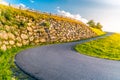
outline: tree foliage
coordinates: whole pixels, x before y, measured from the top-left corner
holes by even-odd
[[[90,20],[87,24],[90,26],[88,27],[96,28],[102,30],[102,26],[103,27],[99,22],[97,23],[94,22],[94,20]]]

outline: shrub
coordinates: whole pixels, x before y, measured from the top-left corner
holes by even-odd
[[[50,26],[50,22],[46,21],[47,22],[43,22],[41,25],[49,28]]]
[[[13,15],[12,15],[10,10],[4,10],[6,11],[2,11],[2,15],[7,19],[5,20],[12,20]]]
[[[22,27],[26,27],[27,25],[28,24],[24,21],[21,21],[16,23],[20,29],[21,26]]]
[[[5,21],[6,23],[4,16],[0,16],[0,24],[5,25]]]

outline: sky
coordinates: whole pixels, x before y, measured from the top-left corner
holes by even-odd
[[[84,22],[85,23],[90,20],[95,20],[93,21],[99,22],[103,25],[103,29],[104,31],[119,32],[120,34],[120,0],[4,0],[4,1],[2,0],[3,5],[4,4],[11,3],[9,4],[22,5],[24,7],[31,8],[29,9],[34,9],[39,11],[52,13],[57,14],[58,14],[69,17],[74,18],[78,20],[80,20]]]

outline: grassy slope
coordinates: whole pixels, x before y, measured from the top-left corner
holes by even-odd
[[[101,39],[100,39],[93,41],[82,44],[80,44],[76,45],[75,49],[82,54],[83,54],[96,57],[108,59],[115,60],[120,60],[120,34],[116,34],[118,33],[114,34],[108,37]]]
[[[59,21],[67,21],[73,23],[77,23],[82,25],[85,26],[85,24],[79,21],[72,19],[65,17],[67,18],[59,16],[47,13],[38,12],[34,12],[27,10],[22,10],[11,7],[6,6],[2,5],[0,5],[0,12],[3,12],[1,13],[0,14],[0,21],[3,22],[3,25],[8,25],[12,26],[17,25],[18,27],[18,23],[21,21],[17,20],[16,19],[15,17],[20,15],[21,16],[29,18],[27,19],[33,19],[31,20],[35,23],[42,21],[40,20],[46,20],[53,19]]]
[[[90,27],[96,34],[100,36],[101,35],[107,34],[106,33],[98,29]]]
[[[75,23],[73,22],[78,23],[84,25],[82,22],[80,22],[67,18],[60,17],[55,15],[52,15],[52,16],[48,14],[42,13],[31,12],[27,10],[21,10],[10,7],[5,6],[1,5],[0,6],[0,12],[1,10],[5,13],[0,13],[0,21],[1,21],[3,25],[0,25],[1,26],[7,25],[12,26],[17,26],[15,25],[19,26],[20,24],[18,23],[21,23],[20,20],[17,20],[13,17],[17,17],[15,16],[18,15],[30,18],[31,19],[35,22],[39,21],[39,19],[46,19],[46,20],[51,18],[59,21],[60,20],[68,21],[72,23]],[[30,80],[30,78],[28,78],[28,76],[24,74],[15,66],[14,61],[14,57],[16,54],[18,52],[24,49],[31,47],[29,44],[28,46],[24,46],[20,48],[19,47],[13,48],[4,52],[5,51],[0,51],[0,80],[25,80],[29,79]],[[1,31],[1,27],[0,29]],[[25,26],[25,23],[24,24]]]

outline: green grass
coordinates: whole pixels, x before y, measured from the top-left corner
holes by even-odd
[[[6,51],[0,51],[0,80],[16,80],[24,78],[24,79],[27,78],[28,80],[28,76],[23,73],[22,74],[22,70],[21,72],[15,65],[14,62],[14,58],[16,54],[16,53],[29,47],[32,47],[30,46],[24,46],[20,48],[18,48],[18,47],[10,49]]]
[[[88,43],[79,44],[75,46],[75,50],[77,50],[80,54],[84,54],[90,56],[101,58],[113,60],[120,60],[120,34],[114,33],[116,34],[112,34],[112,35],[105,38],[99,39],[94,41],[86,42]]]

